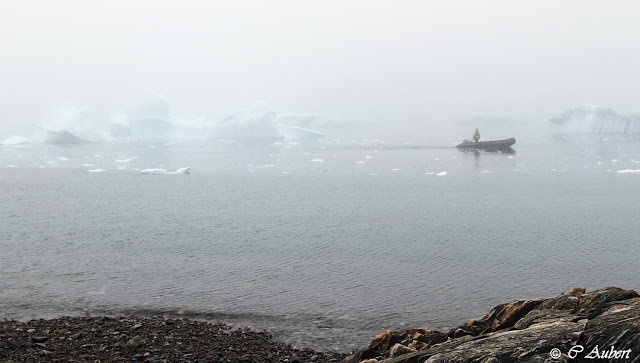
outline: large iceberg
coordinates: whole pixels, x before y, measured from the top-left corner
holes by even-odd
[[[563,132],[571,134],[640,134],[640,114],[623,112],[612,108],[594,105],[585,105],[570,109],[561,114],[560,117],[551,119],[552,122],[562,127]]]
[[[316,139],[324,136],[324,134],[303,127],[311,124],[314,119],[314,115],[293,115],[289,114],[279,115],[265,103],[259,102],[251,108],[236,111],[219,118],[203,117],[190,122],[171,120],[168,103],[161,95],[153,92],[147,92],[130,104],[125,114],[116,114],[113,118],[111,128],[112,136],[116,138],[138,141],[195,140],[201,139],[216,140],[233,140],[243,142],[272,142],[281,140],[298,142]],[[283,124],[281,120],[286,121],[294,125]]]
[[[34,134],[33,139],[46,144],[62,146],[85,144],[91,142],[100,142],[107,141],[111,138],[105,133],[97,128],[90,118],[86,108],[66,104],[56,107],[45,119],[42,123],[40,129]]]

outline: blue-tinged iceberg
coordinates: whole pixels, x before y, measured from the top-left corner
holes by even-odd
[[[259,102],[251,108],[240,110],[215,119],[211,117],[203,117],[190,122],[171,120],[168,102],[160,95],[153,92],[147,92],[131,103],[127,109],[126,113],[114,115],[111,126],[112,136],[120,140],[143,141],[210,140],[233,140],[241,142],[262,142],[287,141],[300,142],[316,139],[325,135],[301,126],[311,125],[314,115],[279,115],[263,102]],[[294,125],[283,124],[281,119],[294,124]]]
[[[561,114],[560,117],[551,119],[552,123],[562,126],[563,133],[576,134],[640,134],[640,114],[624,112],[606,107],[594,105],[585,105],[570,109]]]
[[[101,142],[108,141],[112,138],[104,132],[95,127],[90,118],[86,108],[79,107],[67,104],[58,106],[52,113],[48,115],[32,138],[35,141],[51,145],[63,146],[78,145],[94,142]]]

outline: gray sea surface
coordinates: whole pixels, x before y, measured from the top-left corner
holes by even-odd
[[[377,140],[341,142],[332,139],[305,145],[216,143],[128,143],[66,147],[25,146],[3,147],[0,154],[0,318],[25,319],[66,315],[108,314],[173,315],[219,321],[266,330],[295,346],[348,352],[366,345],[377,332],[388,329],[424,328],[446,330],[487,313],[495,305],[515,299],[554,296],[575,285],[591,290],[612,285],[640,290],[637,262],[640,258],[640,140],[622,137],[552,135],[518,140],[513,153],[461,152],[452,140],[443,145],[388,143]],[[176,169],[191,166],[191,174],[143,175],[140,170],[150,168]]]

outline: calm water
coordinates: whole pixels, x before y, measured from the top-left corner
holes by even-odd
[[[348,351],[365,345],[379,330],[415,327],[446,329],[488,312],[494,305],[518,298],[551,296],[578,284],[590,290],[612,285],[638,290],[640,173],[620,173],[616,171],[640,169],[640,141],[617,138],[586,137],[568,138],[559,136],[517,141],[515,154],[464,153],[454,148],[416,144],[389,145],[378,141],[342,143],[327,141],[307,146],[214,144],[182,144],[96,145],[66,148],[44,147],[12,147],[0,151],[0,318],[23,319],[71,314],[171,314],[182,310],[191,318],[218,320],[269,330],[294,346]],[[191,165],[192,175],[141,175],[136,169],[163,167],[173,169]]]

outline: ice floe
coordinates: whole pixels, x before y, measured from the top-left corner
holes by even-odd
[[[167,169],[145,169],[140,171],[141,174],[145,174],[148,175],[152,174],[157,175],[165,175],[186,174],[190,174],[191,167],[185,167],[185,168],[181,168],[176,170],[177,171],[167,171]]]

